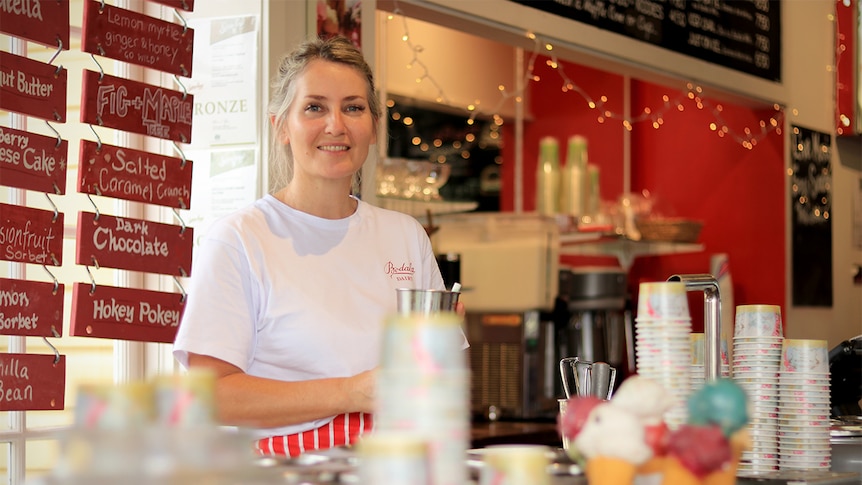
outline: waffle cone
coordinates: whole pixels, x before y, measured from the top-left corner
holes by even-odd
[[[594,457],[587,460],[586,471],[586,475],[589,485],[632,485],[636,472],[636,465],[619,458],[603,457]]]
[[[666,458],[665,464],[666,462],[665,470],[661,485],[704,485],[702,481],[693,473],[686,468],[677,458],[671,456]]]

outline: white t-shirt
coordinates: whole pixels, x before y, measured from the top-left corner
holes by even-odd
[[[300,212],[268,195],[213,225],[196,251],[186,306],[174,345],[174,357],[187,368],[189,353],[208,355],[233,364],[250,375],[287,381],[351,376],[378,366],[384,318],[396,312],[396,288],[445,288],[428,236],[417,220],[405,214],[384,209],[359,201],[355,214],[335,221]],[[259,431],[258,437],[290,434],[318,427],[333,419],[329,418],[303,424]]]

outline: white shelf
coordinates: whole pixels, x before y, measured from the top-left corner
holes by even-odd
[[[574,234],[574,235],[561,235],[561,255],[596,256],[615,256],[624,270],[628,271],[633,263],[635,258],[645,256],[654,256],[701,252],[704,248],[703,244],[693,243],[681,243],[658,241],[636,241],[619,236],[607,236]]]
[[[478,206],[478,202],[473,201],[467,202],[461,202],[438,200],[427,201],[412,199],[405,199],[377,196],[377,202],[380,207],[405,213],[417,218],[426,217],[430,211],[431,215],[449,214],[467,212],[473,210]]]

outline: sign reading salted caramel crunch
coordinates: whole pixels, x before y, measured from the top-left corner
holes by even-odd
[[[62,322],[63,314],[64,285],[44,282],[0,278],[0,335],[55,337],[61,337],[63,328]]]
[[[60,266],[62,262],[62,247],[64,214],[21,206],[0,203],[0,259],[15,262]]]
[[[94,142],[82,140],[80,146],[80,163],[78,173],[78,192],[159,205],[181,209],[189,209],[190,203],[192,176],[192,162],[180,159],[127,148],[102,144],[101,147]]]
[[[0,24],[0,31],[18,37],[24,38],[43,45],[55,47],[62,46],[63,50],[69,50],[70,28],[70,0],[1,0],[0,5],[0,13],[2,17]]]
[[[66,356],[62,355],[57,356],[53,355],[13,353],[0,353],[0,411],[51,410],[63,410],[65,405]]]
[[[76,263],[80,265],[97,266],[178,276],[186,276],[191,274],[193,229],[188,226],[184,229],[179,226],[137,219],[116,217],[102,214],[97,217],[95,213],[79,212],[76,242]]]
[[[106,75],[84,69],[80,121],[82,122],[189,144],[191,138],[193,95],[127,79]]]
[[[139,289],[113,287],[80,283],[75,283],[73,287],[72,312],[70,335],[77,336],[115,339],[150,342],[173,343],[184,307],[183,295],[176,293],[170,293]]]
[[[66,119],[66,111],[67,71],[63,68],[5,52],[0,51],[0,109],[11,111],[47,120],[64,123]],[[3,24],[7,23],[4,17]]]
[[[84,3],[84,21],[82,29],[82,51],[186,77],[191,77],[194,34],[194,29],[93,0]]]
[[[0,127],[0,185],[56,194],[65,194],[65,187],[67,170],[68,141],[27,132],[5,127]]]

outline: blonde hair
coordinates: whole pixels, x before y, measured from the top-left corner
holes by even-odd
[[[342,64],[355,68],[366,79],[368,87],[367,98],[375,129],[381,115],[381,109],[379,96],[375,88],[372,70],[359,49],[349,40],[341,35],[325,39],[318,38],[304,42],[281,60],[277,75],[271,85],[272,91],[268,109],[268,118],[274,120],[271,124],[272,134],[270,142],[270,164],[272,172],[272,191],[282,188],[292,180],[294,171],[294,161],[290,146],[281,142],[281,134],[287,119],[287,114],[295,96],[295,82],[311,62],[318,59]],[[358,171],[354,178],[354,187],[358,184]]]

